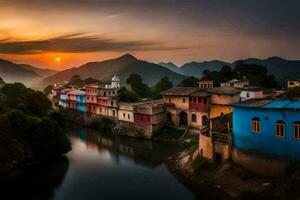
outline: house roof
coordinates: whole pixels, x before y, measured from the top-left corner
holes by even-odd
[[[206,97],[211,95],[206,92],[207,91],[202,90],[199,90],[199,91],[192,93],[191,96],[196,97]]]
[[[211,88],[207,89],[208,92],[212,94],[228,95],[235,95],[240,93],[241,92],[240,90],[233,87],[214,87],[216,88]]]
[[[169,96],[188,96],[202,89],[194,87],[174,87],[165,91],[161,92],[162,95]]]
[[[300,102],[298,101],[277,100],[265,99],[253,99],[252,101],[248,101],[239,103],[233,104],[234,107],[251,108],[271,109],[284,109],[295,110],[299,111],[300,109]]]
[[[263,91],[264,89],[260,87],[254,86],[249,86],[242,89],[244,91]]]

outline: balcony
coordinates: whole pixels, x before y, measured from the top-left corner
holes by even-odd
[[[229,130],[222,130],[218,131],[211,131],[213,141],[216,142],[220,143],[225,144],[231,145],[232,143],[231,131]]]

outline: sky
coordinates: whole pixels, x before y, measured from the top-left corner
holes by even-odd
[[[130,53],[141,59],[153,62],[170,61],[178,65],[193,61],[217,60],[232,61],[251,57],[264,58],[272,56],[278,56],[288,59],[300,59],[300,0],[294,0],[50,0],[0,0],[0,58],[9,60],[19,63],[31,64],[41,68],[62,69],[79,66],[87,62],[104,60],[120,56],[126,53]]]

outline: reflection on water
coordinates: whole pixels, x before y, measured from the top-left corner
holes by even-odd
[[[90,130],[85,129],[81,129],[71,134],[72,142],[72,151],[67,154],[67,158],[55,164],[45,167],[39,167],[28,172],[12,184],[5,186],[11,189],[12,194],[27,199],[82,200],[105,199],[186,199],[194,199],[194,194],[177,180],[168,170],[163,162],[168,156],[174,147],[166,145],[159,145],[150,141],[141,140],[123,137],[113,137],[108,135],[100,134]],[[12,191],[18,191],[17,193]]]

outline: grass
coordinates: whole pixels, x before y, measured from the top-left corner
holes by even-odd
[[[208,160],[206,160],[200,156],[199,156],[192,162],[192,166],[195,172],[197,173],[204,169],[206,169],[210,166],[208,162],[206,161]]]
[[[176,128],[172,127],[171,127],[166,126],[162,128],[162,130],[153,137],[153,140],[158,141],[175,141],[179,139],[184,133],[184,130],[180,130]]]

